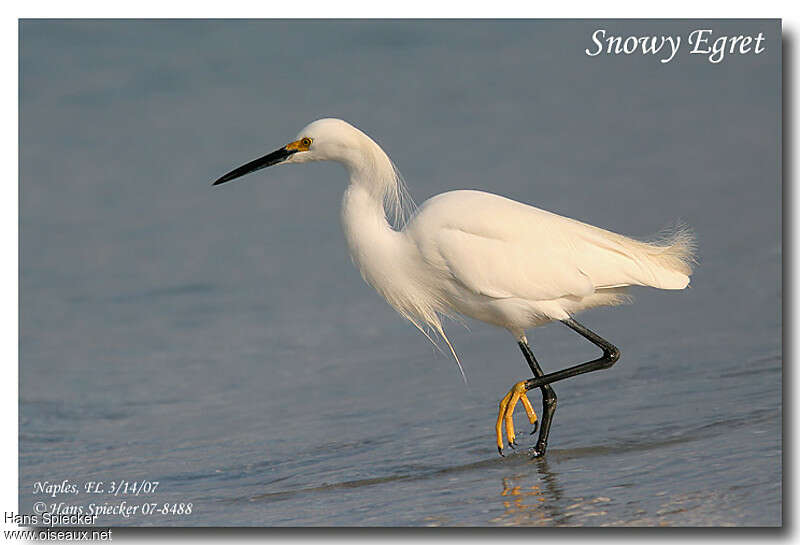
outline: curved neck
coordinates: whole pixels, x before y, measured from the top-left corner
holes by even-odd
[[[342,223],[344,232],[352,258],[364,274],[364,264],[383,258],[391,250],[399,233],[393,230],[387,219],[383,203],[383,196],[378,196],[363,185],[352,181],[344,194],[342,206]]]
[[[403,210],[405,202],[408,197],[401,179],[388,155],[371,139],[362,133],[359,139],[358,145],[353,147],[345,153],[334,159],[343,164],[349,173],[350,188],[356,187],[360,188],[367,194],[372,197],[372,202],[368,203],[365,198],[361,203],[363,209],[374,215],[377,211],[385,221],[388,212],[392,222],[398,228],[402,227],[404,220]],[[409,200],[408,204],[413,205]]]
[[[343,196],[342,211],[342,225],[352,259],[366,281],[386,296],[391,289],[390,275],[403,274],[398,263],[398,257],[406,254],[407,245],[404,233],[394,230],[387,218],[386,202],[392,212],[400,211],[402,190],[401,183],[391,160],[376,143],[364,135],[361,145],[352,153],[338,159],[346,168],[350,177],[350,183]]]
[[[403,232],[394,230],[388,221],[384,207],[385,192],[377,191],[364,180],[359,179],[352,170],[350,184],[344,194],[342,206],[342,224],[350,255],[364,280],[384,296],[390,304],[396,308],[403,308],[402,293],[397,293],[397,287],[405,285],[407,271],[405,266],[409,256],[409,245]]]

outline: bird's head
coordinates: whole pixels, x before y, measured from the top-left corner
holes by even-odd
[[[273,165],[329,160],[341,162],[347,166],[357,163],[364,155],[364,151],[376,145],[369,137],[348,123],[339,119],[325,118],[313,122],[302,129],[294,140],[277,150],[235,169],[216,180],[212,185],[218,185]]]

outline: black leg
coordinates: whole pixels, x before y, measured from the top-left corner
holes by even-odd
[[[541,385],[543,411],[541,419],[539,438],[533,452],[533,456],[540,456],[545,452],[552,420],[554,415],[557,403],[557,397],[552,387],[548,384]],[[519,345],[533,373],[534,377],[539,378],[545,376],[529,346],[526,341],[519,341]],[[535,433],[535,429],[530,433]]]
[[[613,345],[573,319],[561,320],[566,325],[603,350],[603,357],[559,371],[528,380],[525,384],[526,390],[544,386],[567,378],[597,370],[610,368],[620,358],[620,351]]]
[[[524,382],[526,391],[536,388],[541,388],[543,396],[543,413],[540,434],[535,448],[533,452],[534,457],[541,456],[545,453],[551,422],[556,406],[556,395],[549,385],[554,382],[593,371],[610,368],[620,358],[620,351],[613,345],[570,317],[569,319],[561,321],[566,325],[603,350],[603,357],[556,372],[544,375],[527,344],[519,343],[535,377]],[[550,394],[552,397],[549,406],[548,401]]]

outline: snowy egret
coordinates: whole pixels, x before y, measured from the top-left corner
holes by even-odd
[[[538,440],[531,454],[544,455],[557,400],[551,383],[588,372],[609,368],[619,359],[619,349],[572,318],[579,311],[603,305],[624,303],[626,286],[637,285],[676,290],[685,288],[690,280],[694,238],[687,228],[681,228],[657,242],[639,241],[489,193],[470,190],[451,191],[428,199],[406,222],[410,202],[403,181],[387,154],[367,135],[341,119],[320,119],[304,127],[294,141],[215,180],[215,186],[272,165],[328,160],[341,163],[349,174],[349,184],[343,196],[342,223],[351,256],[365,281],[374,287],[394,309],[427,335],[426,326],[445,340],[463,375],[460,362],[442,328],[441,317],[459,313],[506,329],[514,336],[534,376],[514,384],[501,401],[495,427],[498,451],[503,455],[503,423],[509,446],[516,446],[512,415],[517,402],[521,402],[532,425],[540,424],[526,393],[533,388],[541,389],[543,410]],[[600,358],[545,375],[529,346],[524,330],[558,320],[603,350]]]

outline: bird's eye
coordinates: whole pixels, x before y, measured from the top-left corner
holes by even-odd
[[[306,137],[301,139],[301,145],[306,148],[310,147],[312,140],[311,138]]]

